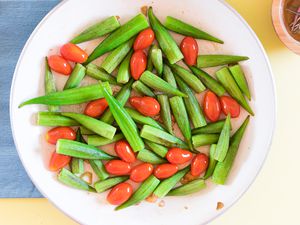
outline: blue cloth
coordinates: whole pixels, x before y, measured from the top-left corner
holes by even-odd
[[[9,114],[9,106],[10,88],[14,70],[16,64],[22,49],[26,41],[40,20],[59,2],[58,0],[22,1],[6,1],[0,0],[0,74],[1,78],[0,83],[0,126],[1,130],[0,141],[0,198],[11,198],[42,197],[42,196],[32,183],[25,171],[18,156],[13,140],[11,132]]]

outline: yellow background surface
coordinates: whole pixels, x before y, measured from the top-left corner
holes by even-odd
[[[261,172],[254,183],[243,197],[230,209],[224,214],[212,222],[213,225],[226,224],[234,225],[239,224],[248,225],[261,224],[272,225],[287,224],[292,225],[300,224],[299,209],[300,193],[300,151],[299,147],[300,133],[299,107],[300,87],[300,57],[289,51],[278,39],[273,29],[271,19],[271,0],[227,0],[246,20],[254,30],[265,47],[271,63],[277,87],[277,101],[278,105],[277,118],[277,125],[272,147],[266,162]],[[41,224],[45,225],[52,224],[59,224],[70,225],[75,223],[52,205],[45,199],[0,199],[0,224],[10,225],[25,224]]]

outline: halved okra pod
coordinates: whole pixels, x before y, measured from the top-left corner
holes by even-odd
[[[163,158],[165,158],[166,155],[168,151],[168,148],[164,146],[153,142],[148,140],[144,140],[145,144],[154,152],[158,155]]]
[[[85,75],[86,69],[85,67],[78,63],[77,63],[73,69],[73,70],[66,83],[65,82],[64,90],[65,90],[78,87],[80,84]]]
[[[216,165],[218,161],[213,158],[213,157],[215,153],[216,148],[216,144],[212,144],[210,147],[209,154],[209,164],[207,169],[203,178],[205,180],[212,176],[213,173]]]
[[[145,84],[138,80],[136,81],[132,84],[132,87],[135,91],[144,95],[152,97],[156,97],[156,96],[150,88],[145,85]]]
[[[72,157],[70,164],[70,167],[73,174],[82,174],[84,171],[84,160],[79,158]],[[86,143],[81,134],[81,132],[79,128],[78,127],[76,134],[76,141],[84,143]]]
[[[117,75],[117,79],[116,77],[118,83],[124,84],[128,82],[131,76],[130,73],[130,61],[133,51],[134,50],[131,50],[124,59],[120,65]]]
[[[37,117],[37,125],[44,126],[51,126],[55,127],[58,126],[78,126],[79,124],[78,122],[72,119],[61,115],[61,113],[57,112],[38,112]]]
[[[76,44],[91,40],[101,37],[111,32],[120,27],[120,24],[117,17],[115,16],[111,16],[89,27],[82,32],[77,36],[70,41],[72,43]]]
[[[171,16],[167,16],[166,19],[165,24],[164,24],[166,28],[175,32],[186,36],[190,36],[195,38],[200,39],[211,41],[223,44],[224,42],[221,40],[199,29],[193,26],[182,21]]]
[[[139,151],[137,155],[137,159],[142,160],[140,161],[145,162],[153,164],[159,164],[166,163],[167,161],[159,156],[153,152],[147,149],[142,149],[144,150]]]
[[[45,61],[45,79],[44,83],[45,87],[45,94],[47,95],[51,93],[56,92],[56,87],[54,77],[52,73],[48,64],[48,60],[46,56]],[[59,106],[53,106],[49,105],[48,107],[48,111],[51,112],[58,112],[60,110]]]
[[[251,108],[241,91],[235,81],[228,68],[226,67],[224,67],[216,72],[216,75],[218,79],[222,84],[225,88],[228,93],[247,111],[253,116],[254,116],[254,113]]]
[[[169,99],[167,95],[157,95],[157,99],[159,103],[161,108],[160,111],[160,116],[167,130],[170,134],[174,135],[172,123],[172,118],[170,106],[169,101]]]
[[[172,36],[170,35],[168,31],[161,23],[156,17],[153,13],[153,10],[151,6],[148,11],[148,16],[151,26],[155,33],[155,36],[163,52],[166,56],[168,60],[171,64],[173,64],[182,59],[183,59],[183,56],[180,50]]]
[[[244,73],[240,65],[236,64],[238,65],[230,66],[229,69],[237,84],[241,90],[246,96],[249,100],[251,100],[251,96],[247,81]]]
[[[213,144],[217,143],[217,142],[219,138],[219,134],[198,134],[193,136],[192,137],[192,141],[193,145],[195,148],[197,147]]]
[[[94,50],[91,54],[86,62],[86,64],[96,59],[106,53],[114,49],[123,43],[127,41],[133,37],[141,31],[145,29],[149,26],[148,22],[144,15],[140,14],[139,14],[124,24],[119,28],[112,33],[99,44]]]
[[[154,74],[149,71],[145,71],[141,76],[140,79],[144,84],[155,90],[160,91],[166,94],[170,95],[174,95],[183,97],[187,97],[186,94],[183,93],[176,88],[171,85],[165,81],[161,78]]]
[[[93,63],[89,63],[86,67],[87,68],[86,73],[86,75],[95,79],[100,80],[105,82],[106,81],[110,83],[111,84],[117,84],[116,79],[101,68],[100,68],[94,64]]]
[[[177,86],[175,78],[173,73],[170,67],[166,64],[164,64],[163,71],[163,79],[171,85],[176,88],[177,88]]]
[[[207,125],[204,114],[203,113],[198,101],[195,96],[193,92],[188,86],[179,76],[175,77],[178,84],[180,90],[189,96],[188,97],[183,99],[185,104],[186,109],[190,119],[195,129],[196,128],[202,127]]]
[[[206,186],[205,182],[203,179],[199,178],[199,179],[194,180],[188,183],[175,188],[170,191],[167,195],[170,196],[183,196],[195,193],[205,188]]]
[[[127,180],[128,180],[129,177],[127,176],[118,176],[120,177],[115,177],[109,178],[105,180],[102,180],[98,181],[94,184],[95,188],[98,193],[101,193],[109,189],[118,184]]]
[[[237,154],[238,149],[243,136],[247,126],[249,122],[250,117],[248,116],[240,127],[231,138],[230,140],[230,144],[227,155],[223,162],[218,162],[214,170],[212,177],[212,181],[217,184],[225,184],[226,181],[232,167],[234,161]]]
[[[148,197],[156,188],[159,185],[160,181],[161,180],[157,179],[154,175],[151,175],[144,181],[134,193],[126,202],[115,208],[115,210],[118,210],[126,208],[140,202]]]
[[[239,62],[240,61],[248,60],[249,58],[245,56],[226,55],[199,55],[197,58],[197,66],[198,68],[202,68],[218,66],[230,64]]]
[[[221,133],[223,127],[225,122],[225,120],[221,120],[219,121],[207,124],[206,126],[193,129],[192,131],[192,135],[201,134],[217,134]]]
[[[98,135],[87,135],[87,142],[89,145],[96,146],[101,146],[113,143],[118,141],[124,138],[124,135],[121,133],[116,133],[112,139],[108,139],[100,136]]]
[[[163,60],[162,53],[161,49],[160,49],[155,45],[153,45],[152,49],[151,47],[151,52],[149,53],[151,57],[151,61],[156,71],[159,76],[162,74],[163,70]]]
[[[89,160],[89,162],[93,170],[97,176],[98,176],[99,180],[104,180],[108,178],[109,176],[109,175],[106,170],[101,160]]]

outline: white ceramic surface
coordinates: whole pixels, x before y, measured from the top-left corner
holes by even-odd
[[[14,140],[25,169],[40,192],[66,214],[82,224],[120,224],[143,225],[152,224],[158,225],[177,224],[198,225],[208,222],[229,208],[248,188],[255,178],[263,164],[271,143],[275,122],[275,93],[272,75],[267,57],[259,41],[252,30],[240,16],[223,1],[213,0],[188,0],[184,1],[164,0],[120,0],[100,1],[96,0],[74,1],[69,0],[61,3],[56,7],[42,20],[26,43],[17,65],[11,90],[11,97],[10,114]],[[256,114],[251,120],[242,143],[227,184],[223,186],[216,186],[208,181],[208,188],[198,193],[185,197],[168,197],[164,199],[165,203],[163,207],[145,202],[121,211],[115,212],[112,207],[105,202],[105,194],[89,194],[85,192],[72,189],[57,182],[53,173],[47,170],[49,157],[54,148],[46,143],[43,138],[46,129],[35,125],[35,113],[46,108],[42,106],[27,106],[18,110],[18,105],[25,100],[43,94],[43,60],[46,55],[57,52],[59,46],[65,43],[86,26],[111,15],[119,15],[122,23],[138,13],[142,5],[152,5],[157,16],[163,21],[165,16],[170,15],[180,18],[204,29],[225,41],[224,45],[203,41],[199,41],[200,54],[209,53],[217,53],[247,55],[251,59],[241,64],[245,69],[250,85],[253,97],[251,104]],[[99,40],[96,40],[82,46],[90,53]],[[64,84],[66,77],[58,75],[57,79],[59,88]],[[234,131],[246,115],[243,111],[241,119],[233,121]],[[223,202],[225,206],[222,210],[216,210],[217,201]],[[179,35],[174,35],[178,41],[183,37]],[[211,68],[208,72],[215,72]]]

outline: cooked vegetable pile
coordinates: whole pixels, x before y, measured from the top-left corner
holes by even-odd
[[[240,107],[244,108],[250,115],[254,114],[248,102],[251,98],[246,78],[239,62],[249,58],[244,56],[224,55],[198,55],[198,44],[196,39],[201,39],[222,44],[223,41],[201,30],[178,19],[168,16],[164,25],[156,18],[151,6],[148,11],[149,22],[143,14],[139,14],[121,26],[117,17],[112,16],[88,28],[60,48],[60,55],[51,55],[45,59],[45,95],[23,102],[20,107],[31,104],[43,104],[48,106],[48,111],[38,113],[37,125],[54,127],[47,132],[46,137],[47,142],[57,147],[50,160],[49,169],[58,172],[58,180],[71,187],[87,191],[100,193],[110,189],[106,199],[110,204],[117,205],[116,210],[123,209],[138,203],[147,198],[162,198],[166,196],[182,196],[197,192],[205,187],[205,181],[210,178],[217,184],[225,184],[235,159],[241,141],[249,121],[249,115],[231,137],[231,120],[240,116]],[[105,39],[89,55],[76,44],[96,39],[105,35]],[[57,91],[54,77],[52,71],[69,77],[62,91]],[[61,112],[61,106],[87,103],[84,112]],[[81,87],[81,83],[86,75],[99,81],[94,84]],[[203,68],[221,66],[217,72],[215,78],[203,70]],[[179,46],[172,37],[170,31],[184,35]],[[102,149],[103,145],[114,144],[114,152],[110,154]],[[106,53],[109,53],[100,65],[96,65],[93,61]],[[200,152],[198,147],[210,145],[209,155]],[[198,94],[204,92],[204,100],[200,103]],[[97,175],[98,181],[93,183],[92,174]],[[132,187],[133,182],[140,183],[136,190]],[[85,170],[88,162],[93,172]],[[113,94],[114,87],[119,85],[119,91]],[[180,130],[174,132],[175,122]],[[75,63],[72,69],[70,62]]]

